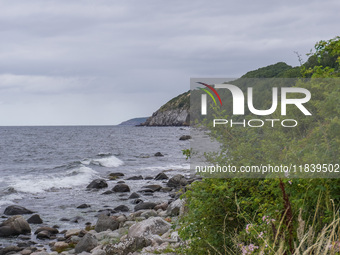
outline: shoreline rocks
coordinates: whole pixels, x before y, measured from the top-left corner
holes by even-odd
[[[153,178],[149,178],[150,183],[145,178],[137,176],[139,180],[145,180],[145,184],[143,189],[152,191],[145,193],[142,200],[140,194],[134,192],[130,194],[124,194],[130,192],[130,187],[126,184],[122,183],[118,183],[111,189],[112,193],[118,193],[116,196],[124,195],[124,199],[129,201],[130,207],[132,202],[136,202],[132,212],[128,213],[130,211],[129,206],[123,204],[110,208],[110,205],[103,206],[103,210],[91,210],[96,212],[103,211],[98,214],[96,223],[92,225],[92,222],[83,222],[84,226],[77,229],[71,229],[60,231],[56,228],[43,225],[39,226],[34,233],[35,238],[30,237],[31,229],[28,222],[20,215],[10,217],[0,224],[0,236],[7,236],[20,235],[24,238],[22,242],[17,243],[21,250],[7,247],[3,248],[0,244],[0,255],[9,253],[14,254],[20,253],[22,255],[48,255],[91,254],[95,255],[116,254],[147,254],[151,253],[162,254],[162,250],[168,250],[175,249],[181,245],[184,245],[180,239],[176,230],[172,229],[173,222],[177,223],[177,219],[184,207],[184,201],[180,199],[175,200],[179,195],[175,192],[184,187],[188,182],[183,175],[176,175],[169,179],[165,173],[161,172]],[[152,202],[152,198],[144,200],[146,193],[153,193],[155,192],[168,192],[168,201],[164,200],[158,203]],[[29,218],[30,224],[42,224],[43,222],[37,213]],[[92,182],[97,185],[92,189],[100,189],[103,184],[102,179],[97,179]],[[91,208],[88,203],[80,204],[74,208],[85,209]],[[153,180],[169,180],[165,184],[169,187],[163,187]],[[79,212],[86,213],[84,210],[79,210]],[[130,179],[132,182],[135,178]],[[49,246],[48,250],[45,245]]]

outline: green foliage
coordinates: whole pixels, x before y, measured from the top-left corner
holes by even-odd
[[[276,245],[281,243],[288,254],[292,254],[294,250],[293,244],[289,240],[299,243],[297,231],[301,217],[305,220],[306,226],[311,225],[316,233],[313,240],[317,241],[317,234],[324,230],[326,224],[331,224],[339,210],[340,200],[340,179],[318,179],[286,178],[281,180],[277,179],[234,179],[205,179],[201,182],[194,182],[183,196],[188,200],[189,213],[182,219],[181,238],[191,241],[187,254],[239,254],[241,246],[246,247],[257,242],[258,246],[262,246],[267,242]],[[299,124],[296,128],[287,130],[283,128],[272,129],[268,127],[257,129],[243,129],[223,127],[211,129],[211,134],[221,142],[225,153],[217,156],[212,155],[208,158],[210,162],[222,165],[258,165],[264,163],[275,165],[323,163],[332,164],[339,164],[340,146],[340,91],[339,78],[340,48],[340,36],[328,41],[322,41],[316,44],[315,51],[301,68],[292,68],[282,62],[265,69],[260,69],[248,73],[243,77],[288,77],[297,76],[312,77],[310,81],[300,80],[290,86],[307,88],[313,96],[307,107],[312,113],[311,117],[302,119],[300,109],[289,109],[290,118],[299,119]],[[265,105],[271,102],[265,102],[268,85],[259,83],[256,87],[259,96],[258,103]],[[234,82],[243,90],[247,85],[245,81],[239,80]],[[267,233],[266,239],[256,240],[260,232]],[[226,109],[223,113],[226,119],[231,114]],[[247,231],[253,232],[250,239]],[[222,113],[217,107],[214,111]],[[274,113],[272,118],[278,117]],[[249,224],[253,224],[249,231]],[[266,223],[270,218],[270,224]],[[271,254],[269,250],[265,254]]]

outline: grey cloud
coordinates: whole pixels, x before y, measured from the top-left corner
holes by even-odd
[[[340,20],[338,12],[340,5],[337,0],[316,1],[271,1],[267,0],[253,1],[180,1],[138,0],[124,1],[99,0],[95,1],[43,0],[5,0],[0,2],[0,125],[15,123],[26,124],[62,123],[83,124],[105,124],[117,123],[128,117],[149,115],[163,103],[180,93],[189,90],[189,77],[204,77],[239,76],[250,70],[285,60],[289,65],[299,65],[294,51],[304,54],[308,52],[318,40],[334,38]],[[23,110],[38,113],[30,118],[23,114]],[[105,118],[112,113],[112,118]]]

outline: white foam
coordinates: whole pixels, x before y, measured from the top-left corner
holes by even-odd
[[[124,164],[124,162],[116,157],[115,156],[111,156],[109,157],[97,159],[93,159],[91,162],[94,164],[97,164],[104,167],[117,167]]]
[[[15,200],[22,199],[23,197],[17,194],[9,194],[11,195],[6,195],[2,197],[1,198],[0,202],[0,206],[6,205],[10,205],[13,204],[14,199]]]
[[[170,165],[162,166],[155,166],[147,167],[143,167],[143,170],[155,171],[159,171],[170,170],[189,170],[190,168],[190,164],[182,164],[178,165],[168,164]]]
[[[73,187],[88,184],[92,180],[98,176],[98,172],[88,167],[82,166],[76,169],[72,169],[61,175],[55,174],[46,175],[42,176],[37,176],[29,175],[21,178],[17,177],[13,178],[9,185],[19,192],[35,193],[39,193],[53,189],[69,188]]]

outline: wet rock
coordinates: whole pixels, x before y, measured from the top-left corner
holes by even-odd
[[[13,205],[9,206],[5,209],[4,214],[7,215],[17,215],[30,214],[34,213],[33,211],[29,210],[24,207],[16,205]]]
[[[190,135],[183,135],[178,139],[181,140],[188,140],[192,138]]]
[[[25,219],[21,216],[19,214],[8,219],[2,223],[0,225],[0,237],[4,237],[8,236],[24,234],[32,232],[31,231],[31,229],[29,225]]]
[[[163,172],[162,172],[158,174],[157,174],[155,178],[153,179],[158,180],[165,180],[170,178]]]
[[[129,210],[129,208],[125,205],[121,205],[113,209],[118,212],[120,211],[121,212],[128,212]]]
[[[77,223],[78,223],[85,220],[83,217],[79,216],[76,216],[72,218],[71,217],[70,222]]]
[[[162,187],[159,185],[145,185],[147,186],[143,186],[142,188],[151,189],[153,192],[160,191]]]
[[[154,156],[159,157],[163,157],[164,155],[160,152],[158,152],[154,154]]]
[[[128,185],[124,184],[119,184],[115,185],[112,189],[113,192],[130,192],[130,189]]]
[[[89,252],[93,249],[98,245],[98,242],[95,236],[89,233],[87,233],[77,244],[75,247],[75,251],[76,253],[80,253],[86,251],[84,252]]]
[[[138,198],[139,199],[136,199],[130,202],[133,204],[139,204],[145,202],[143,200]]]
[[[140,176],[133,176],[126,179],[127,180],[143,180],[143,179],[142,175],[138,175]]]
[[[119,228],[119,222],[113,217],[108,216],[104,215],[99,215],[95,228],[95,231],[98,232],[105,231],[109,229],[111,230],[115,230]]]
[[[108,191],[103,192],[102,195],[107,195],[115,193],[111,190],[106,190]]]
[[[49,231],[45,230],[42,231],[41,231],[37,234],[37,238],[40,239],[50,239],[51,237],[51,233]]]
[[[90,205],[86,204],[82,204],[77,207],[78,209],[82,209],[92,207]]]
[[[108,186],[107,182],[103,179],[96,179],[92,181],[87,187],[89,189],[100,189],[107,188]]]
[[[13,254],[18,253],[24,249],[24,248],[16,246],[9,246],[1,249],[0,247],[0,255]]]
[[[124,174],[122,173],[117,172],[115,173],[110,173],[108,177],[109,177],[110,180],[115,180],[119,178],[124,176]]]
[[[33,224],[42,224],[43,222],[41,218],[38,214],[35,214],[31,216],[27,221],[28,223]]]
[[[45,226],[43,227],[41,227],[36,230],[34,234],[36,234],[36,235],[41,232],[43,231],[47,231],[48,232],[52,235],[60,233],[59,232],[59,230],[58,229]]]
[[[134,207],[134,211],[137,211],[147,209],[155,209],[153,208],[157,205],[155,203],[151,202],[143,202],[138,204]]]
[[[187,181],[185,177],[183,175],[179,174],[176,175],[169,179],[168,183],[167,184],[168,187],[173,187],[178,188],[184,186],[188,185],[187,184]]]
[[[146,178],[145,176],[145,180],[150,180],[155,179],[151,176],[147,176]]]
[[[140,198],[140,195],[134,192],[129,196],[128,200],[129,199],[133,199]]]

